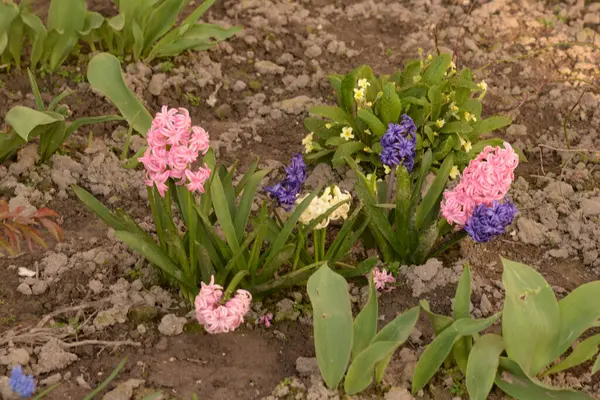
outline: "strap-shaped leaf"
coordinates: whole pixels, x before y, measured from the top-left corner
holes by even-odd
[[[543,376],[563,371],[565,370],[581,364],[593,358],[598,352],[600,344],[600,333],[584,340],[576,346],[569,356],[543,373]]]
[[[321,105],[323,106],[316,106],[312,107],[309,111],[310,114],[319,116],[327,118],[340,124],[352,126],[352,122],[351,117],[346,111],[339,107]]]
[[[93,89],[100,92],[111,100],[131,126],[140,134],[145,137],[152,124],[152,117],[130,89],[126,85],[121,71],[121,67],[118,59],[112,55],[107,53],[100,53],[92,58],[88,65],[87,76],[89,82]]]
[[[500,314],[482,320],[462,319],[454,321],[451,325],[442,331],[426,348],[416,365],[412,380],[412,392],[416,393],[423,388],[436,373],[444,361],[448,356],[457,340],[464,336],[472,335],[485,329],[499,319]]]
[[[352,351],[352,357],[355,359],[361,352],[367,348],[377,333],[378,309],[378,302],[376,290],[372,274],[369,276],[369,296],[367,302],[355,319],[353,324],[354,328],[354,339]]]
[[[454,159],[451,153],[443,162],[433,182],[429,188],[425,196],[417,208],[416,223],[417,229],[421,229],[426,218],[432,212],[436,217],[439,213],[439,208],[435,209],[434,207],[442,195],[449,177],[451,169],[454,165]]]
[[[559,347],[561,326],[561,316],[558,303],[551,287],[541,275],[529,266],[502,258],[504,269],[502,281],[506,291],[503,313],[502,335],[505,343],[508,357],[517,362],[524,371],[530,376],[536,376],[540,370],[554,360],[552,356],[555,349]],[[527,336],[522,334],[528,332]]]
[[[351,354],[353,343],[353,324],[350,298],[346,281],[343,277],[330,270],[325,262],[321,268],[310,277],[307,284],[307,289],[313,310],[314,335],[315,349],[318,365],[322,376],[325,382],[330,389],[336,388],[344,375]]]
[[[504,349],[504,343],[501,336],[493,334],[486,334],[476,341],[468,356],[468,361],[466,369],[466,384],[470,399],[475,400],[486,400],[494,384],[499,364],[499,358]]]
[[[549,399],[562,400],[593,400],[594,398],[583,393],[568,389],[556,388],[546,385],[534,378],[528,377],[521,367],[514,361],[504,357],[500,357],[500,366],[503,371],[496,376],[495,383],[500,389],[508,395],[517,400],[545,400]]]

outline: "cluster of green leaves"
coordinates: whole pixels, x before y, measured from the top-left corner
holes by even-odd
[[[99,14],[95,15],[94,27],[89,33],[87,40],[92,46],[96,42],[102,48],[114,54],[123,56],[132,55],[135,60],[144,59],[148,62],[156,58],[176,56],[187,50],[206,50],[229,38],[242,29],[241,27],[222,28],[218,25],[198,23],[203,14],[214,4],[216,0],[206,0],[177,26],[175,26],[183,10],[188,4],[188,0],[114,0],[120,13],[112,18],[104,19]]]
[[[378,302],[372,275],[369,281],[369,297],[365,306],[353,321],[350,297],[348,291],[348,286],[344,278],[330,269],[325,264],[308,279],[307,289],[313,308],[314,336],[316,355],[320,372],[328,387],[332,389],[336,388],[345,375],[344,388],[347,394],[352,395],[361,392],[375,381],[380,383],[393,353],[407,340],[419,317],[420,310],[418,306],[410,309],[398,316],[377,333],[378,313]],[[350,358],[352,361],[348,369]]]
[[[355,268],[336,262],[345,256],[365,228],[367,223],[357,224],[358,210],[348,218],[336,238],[321,255],[309,252],[307,238],[318,224],[343,203],[338,204],[307,225],[299,224],[300,217],[317,195],[318,189],[308,195],[283,222],[264,202],[256,216],[251,216],[252,207],[261,181],[270,171],[257,169],[258,160],[252,164],[236,185],[233,181],[236,165],[229,169],[217,164],[213,152],[209,150],[204,159],[212,173],[205,186],[205,192],[198,200],[182,186],[171,185],[164,200],[153,187],[147,190],[158,236],[158,243],[138,226],[133,219],[121,211],[112,212],[85,190],[75,186],[74,191],[82,201],[116,231],[116,236],[156,266],[190,298],[196,294],[198,281],[209,282],[213,274],[217,283],[227,286],[232,290],[238,285],[258,293],[268,292],[306,281],[315,268],[325,259],[346,269],[342,272],[347,276],[364,275],[374,266],[376,259],[367,260]],[[145,136],[152,124],[152,117],[124,82],[119,61],[110,54],[102,53],[93,58],[88,67],[88,80],[93,88],[107,96],[117,107],[133,129]],[[186,227],[185,233],[179,232],[173,221],[172,204],[175,204]],[[214,225],[219,225],[223,237],[216,232]]]
[[[203,14],[214,4],[215,0],[206,0],[199,6],[179,25],[175,26],[188,1],[184,0],[114,0],[120,12],[117,16],[105,19],[101,14],[87,10],[85,0],[51,0],[46,24],[38,17],[29,11],[31,0],[24,0],[18,5],[11,0],[0,2],[0,56],[5,64],[13,64],[20,68],[24,45],[28,41],[31,45],[30,66],[33,70],[39,65],[50,71],[56,70],[77,47],[80,41],[86,42],[93,51],[99,47],[121,56],[132,56],[135,60],[144,59],[148,62],[156,58],[175,56],[187,50],[204,50],[212,47],[240,31],[240,27],[223,28],[217,25],[197,23]]]
[[[304,124],[307,130],[313,133],[313,150],[306,155],[307,159],[317,162],[331,162],[335,166],[343,165],[345,157],[353,157],[356,162],[365,164],[366,171],[382,173],[382,164],[378,156],[382,149],[380,140],[387,130],[389,123],[398,123],[403,114],[410,116],[417,127],[416,166],[428,149],[432,152],[431,168],[434,172],[447,156],[453,155],[455,164],[460,170],[487,145],[501,144],[502,140],[494,139],[481,140],[483,135],[511,124],[510,117],[494,116],[482,119],[481,97],[485,92],[485,86],[476,84],[469,69],[465,68],[458,73],[453,66],[450,54],[441,54],[431,58],[408,61],[404,69],[389,75],[375,76],[370,66],[360,66],[346,75],[332,75],[328,77],[337,95],[338,106],[316,106],[309,111],[313,116],[305,119]],[[366,80],[369,85],[364,91],[364,100],[357,101],[354,96],[359,80]],[[352,128],[353,140],[347,140],[340,136],[342,128]]]
[[[24,45],[27,41],[31,44],[30,57],[30,66],[33,70],[40,65],[47,69],[52,71],[59,67],[74,50],[81,36],[85,35],[91,28],[93,13],[86,10],[85,0],[51,0],[46,26],[41,19],[30,11],[31,0],[23,0],[18,6],[11,0],[0,2],[0,53],[3,63],[10,65],[14,63],[19,69],[21,64],[21,58],[24,52]]]
[[[74,92],[67,90],[51,100],[48,106],[45,105],[35,78],[29,69],[28,74],[37,110],[22,106],[16,106],[10,109],[5,118],[6,122],[12,129],[11,133],[0,136],[0,162],[11,156],[22,146],[35,137],[40,137],[40,157],[42,162],[46,162],[75,131],[85,125],[121,120],[121,116],[113,115],[80,118],[72,122],[67,122],[68,108],[61,102]]]
[[[463,230],[453,232],[449,224],[443,219],[439,220],[440,205],[454,160],[453,154],[449,154],[442,163],[435,178],[424,195],[422,193],[425,179],[433,162],[433,153],[429,148],[424,154],[418,167],[410,174],[403,165],[397,166],[387,182],[378,182],[375,174],[365,175],[357,163],[347,156],[346,161],[355,172],[356,180],[355,188],[359,199],[363,205],[366,218],[369,222],[369,228],[363,238],[367,244],[374,242],[386,262],[400,262],[404,265],[421,265],[438,249],[433,247],[437,244],[440,249],[465,237],[467,233]]]
[[[600,310],[592,299],[600,298],[600,281],[583,284],[558,302],[551,287],[539,273],[529,266],[508,260],[502,259],[504,270],[502,279],[506,294],[503,311],[487,319],[481,320],[471,319],[469,313],[471,289],[470,268],[465,268],[456,292],[453,318],[432,313],[427,302],[421,301],[421,307],[428,315],[436,333],[436,337],[419,359],[412,378],[413,394],[422,389],[444,363],[455,362],[466,377],[466,384],[471,400],[483,400],[487,398],[494,385],[513,398],[520,400],[543,399],[593,399],[586,394],[569,389],[552,387],[541,382],[539,378],[577,366],[596,357],[592,370],[592,375],[600,370],[600,358],[598,354],[600,342],[600,334],[594,334],[581,341],[565,358],[564,355],[583,334],[600,325]],[[501,335],[493,333],[478,334],[501,317],[502,321]]]
[[[18,254],[21,249],[21,240],[25,240],[30,251],[33,251],[33,243],[45,249],[48,246],[36,228],[42,226],[58,241],[62,239],[63,235],[62,230],[58,224],[50,218],[57,218],[60,216],[54,211],[47,208],[41,208],[32,214],[28,214],[24,207],[18,207],[11,211],[8,204],[5,199],[0,199],[0,226],[2,233],[0,236],[0,248],[7,252],[11,256]]]

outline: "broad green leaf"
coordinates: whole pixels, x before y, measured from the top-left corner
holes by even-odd
[[[429,257],[431,251],[439,236],[438,225],[436,220],[432,220],[429,224],[419,231],[418,243],[417,247],[414,252],[413,258],[416,265],[421,265],[425,263]]]
[[[332,163],[334,167],[338,167],[343,165],[345,157],[349,157],[362,150],[366,146],[361,142],[353,141],[349,141],[342,144],[337,147],[333,156]]]
[[[86,4],[85,0],[51,0],[48,12],[48,30],[55,30],[66,34],[70,34],[83,29],[85,22],[86,8]]]
[[[457,320],[463,318],[470,318],[471,276],[469,265],[467,264],[464,269],[458,284],[454,301],[454,307],[453,318]],[[462,337],[455,345],[453,349],[453,355],[462,372],[466,372],[469,353],[472,345],[472,337]]]
[[[12,56],[17,67],[20,68],[22,51],[24,42],[25,26],[21,18],[15,18],[9,28],[8,41],[8,51]]]
[[[599,355],[596,359],[592,368],[591,374],[593,375],[597,373],[600,369],[600,357]]]
[[[65,33],[57,35],[57,39],[51,47],[49,62],[49,67],[51,71],[55,71],[66,59],[70,54],[77,43],[78,37],[76,33],[70,31]]]
[[[600,318],[600,308],[595,305],[590,299],[595,299],[600,298],[600,281],[587,283],[582,285],[573,291],[558,303],[560,312],[560,340],[558,345],[554,350],[552,354],[552,360],[563,354],[572,344],[578,338],[587,330],[594,326]]]
[[[325,126],[328,124],[325,120],[318,118],[312,117],[308,117],[304,119],[304,125],[307,130],[308,131],[315,134],[318,138],[327,139],[334,135],[338,134],[338,131],[333,129],[329,129]]]
[[[563,371],[565,370],[581,364],[593,358],[598,352],[598,348],[600,345],[600,334],[597,334],[586,339],[577,345],[573,351],[566,358],[543,373],[543,376]]]
[[[93,89],[98,91],[110,99],[112,103],[116,106],[127,121],[139,134],[145,137],[152,124],[152,117],[130,89],[126,85],[121,70],[120,64],[118,59],[112,55],[107,53],[100,53],[92,58],[88,65],[87,78]]]
[[[353,324],[354,328],[354,338],[352,354],[354,360],[362,351],[366,349],[377,332],[378,310],[378,302],[376,290],[372,274],[369,276],[369,297],[367,302],[355,319]]]
[[[91,32],[100,28],[104,22],[104,17],[100,13],[96,12],[86,11],[85,20],[84,25],[82,29],[79,33],[80,35],[85,36],[89,35]]]
[[[344,386],[345,392],[349,395],[357,394],[367,388],[373,381],[374,370],[377,364],[383,361],[401,345],[397,343],[389,341],[379,341],[372,344],[356,357],[351,364],[345,379]]]
[[[8,44],[8,35],[6,31],[2,32],[0,32],[0,55],[2,55]]]
[[[11,2],[11,3],[4,2],[0,2],[0,33],[7,31],[13,21],[19,14],[19,9],[17,5]]]
[[[442,195],[449,177],[450,172],[454,164],[454,159],[451,153],[443,162],[435,178],[423,199],[417,208],[416,221],[416,225],[417,229],[421,229],[426,218],[430,213],[434,213],[437,217],[440,208],[436,209],[434,207]]]
[[[401,248],[401,256],[405,258],[408,256],[409,248],[409,239],[410,235],[416,235],[416,232],[409,232],[409,217],[412,183],[411,177],[408,171],[404,165],[399,165],[396,169],[396,181],[395,206],[396,232],[398,236],[399,245]]]
[[[539,371],[554,359],[551,359],[553,350],[558,347],[560,338],[561,317],[558,304],[552,289],[542,276],[531,267],[502,258],[504,269],[502,280],[506,291],[503,313],[502,333],[506,346],[506,350],[508,357],[517,362],[524,371],[530,376],[535,376]],[[528,332],[527,336],[522,334]]]
[[[147,53],[157,40],[167,33],[175,24],[180,13],[187,4],[187,1],[177,0],[166,0],[161,2],[158,6],[153,8],[145,26],[143,34],[143,47],[144,53]]]
[[[400,344],[404,343],[414,329],[414,327],[419,318],[420,311],[420,307],[417,306],[410,309],[398,316],[381,330],[377,336],[373,339],[372,344],[380,340],[385,341],[395,341]],[[392,351],[387,357],[377,363],[375,368],[376,382],[379,383],[382,381],[385,371],[393,355]]]
[[[366,123],[373,134],[377,137],[382,137],[385,133],[387,129],[385,124],[381,122],[377,116],[373,113],[371,109],[360,108],[357,113],[357,116],[361,119]]]
[[[331,106],[313,106],[309,111],[310,114],[319,116],[327,118],[340,124],[345,125],[352,126],[351,118],[349,114],[345,111],[339,107]]]
[[[455,139],[456,135],[450,135],[441,143],[435,149],[433,156],[436,161],[440,161],[448,157],[451,151],[456,148],[460,149],[460,141]]]
[[[183,34],[169,41],[159,41],[152,49],[145,61],[149,62],[158,57],[164,57],[175,56],[187,50],[205,50],[213,47],[221,41],[225,40],[243,29],[236,26],[228,28],[222,28],[221,26],[212,24],[192,24]]]
[[[313,315],[315,350],[318,364],[321,374],[325,382],[330,389],[336,388],[343,377],[350,359],[353,343],[353,324],[350,298],[347,284],[344,278],[330,270],[326,263],[308,279],[307,288],[313,310]]]
[[[463,105],[463,109],[476,117],[479,123],[480,119],[482,110],[482,106],[481,101],[475,98],[471,98],[471,99],[466,100]]]
[[[359,67],[345,76],[341,83],[340,91],[341,95],[341,105],[344,110],[350,115],[354,114],[355,103],[354,98],[354,89],[356,88],[357,78],[357,70],[361,68]]]
[[[133,46],[133,54],[135,60],[139,60],[142,54],[143,49],[144,45],[144,33],[139,25],[136,21],[132,21],[132,31],[134,43]]]
[[[554,388],[543,384],[535,378],[528,377],[517,363],[501,356],[500,361],[500,366],[503,372],[497,375],[494,383],[506,394],[517,400],[546,400],[550,399],[559,400],[593,400],[593,398],[581,392],[577,392],[569,389]]]
[[[16,133],[26,141],[36,136],[47,134],[52,134],[58,131],[64,132],[65,126],[64,116],[54,113],[42,112],[21,106],[14,106],[6,115],[6,123],[13,127]]]
[[[10,134],[0,135],[0,162],[2,162],[15,153],[19,148],[27,143],[26,141],[13,131]]]
[[[457,287],[454,302],[454,309],[453,316],[456,320],[464,318],[470,318],[471,290],[471,274],[469,264],[465,265],[465,266]]]
[[[493,334],[486,334],[476,341],[468,356],[468,361],[466,369],[466,386],[471,400],[486,400],[493,386],[497,372],[499,363],[499,358],[504,349],[504,344],[501,336]]]
[[[499,116],[494,116],[478,121],[472,125],[472,132],[469,133],[469,138],[473,141],[481,135],[487,133],[504,128],[512,123],[511,117],[503,116],[497,115]]]
[[[402,75],[402,86],[412,85],[414,77],[420,75],[422,71],[422,66],[420,60],[413,60],[408,62],[407,61],[404,71]]]
[[[441,81],[444,77],[445,72],[449,69],[452,59],[451,54],[445,53],[434,57],[430,64],[427,66],[425,68],[422,75],[422,80],[426,83],[435,84]]]
[[[394,82],[388,82],[384,87],[383,92],[383,96],[381,100],[381,116],[383,124],[387,126],[390,123],[397,123],[399,119],[401,111],[401,102],[396,92],[396,88]]]
[[[470,125],[462,121],[455,121],[445,124],[444,127],[439,131],[446,134],[453,133],[457,133],[461,135],[465,135],[470,133],[474,130]]]
[[[427,315],[430,321],[434,328],[435,334],[438,335],[453,323],[453,318],[440,314],[436,314],[431,312],[429,304],[427,300],[421,300],[419,303],[421,308]]]
[[[442,104],[443,106],[443,101],[441,89],[439,85],[434,85],[429,88],[428,95],[431,105],[431,121],[436,121],[439,117],[441,112]]]
[[[454,321],[451,325],[442,331],[426,348],[416,365],[412,380],[412,391],[414,395],[425,386],[436,373],[444,361],[448,356],[457,340],[464,336],[472,335],[485,329],[494,323],[501,316],[497,314],[493,316],[483,320],[462,319]]]

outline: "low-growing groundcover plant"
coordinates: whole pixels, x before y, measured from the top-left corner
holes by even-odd
[[[47,248],[47,244],[38,230],[40,226],[45,228],[57,241],[62,240],[63,232],[60,226],[51,218],[59,218],[59,214],[52,210],[45,207],[31,213],[22,206],[17,207],[11,211],[8,203],[5,199],[0,199],[0,228],[2,232],[0,236],[0,258],[5,251],[9,256],[13,256],[19,253],[21,249],[21,241],[25,240],[27,244],[29,251],[33,251],[33,244],[37,245],[43,248]]]
[[[42,162],[47,162],[50,158],[71,135],[83,126],[93,124],[120,120],[124,119],[117,115],[111,115],[81,118],[71,122],[67,121],[69,110],[67,106],[61,103],[65,98],[74,93],[68,90],[60,94],[50,101],[49,106],[45,105],[35,78],[29,69],[28,74],[34,97],[37,110],[18,105],[9,110],[5,119],[12,131],[8,134],[0,136],[0,162],[11,156],[22,146],[35,137],[40,137],[40,143],[39,154]]]
[[[144,59],[148,62],[156,58],[176,56],[187,50],[206,50],[240,31],[241,27],[222,28],[218,25],[198,23],[203,14],[214,4],[215,0],[206,0],[177,26],[175,26],[184,8],[189,2],[185,0],[157,0],[146,2],[131,0],[115,0],[120,14],[110,18],[105,18],[97,12],[87,10],[85,0],[51,0],[46,23],[30,11],[31,0],[23,0],[17,5],[12,0],[0,1],[0,57],[4,64],[15,65],[20,68],[24,45],[28,41],[31,46],[29,65],[33,70],[39,65],[48,70],[53,71],[63,64],[70,54],[78,49],[78,43],[85,41],[93,52],[99,47],[121,56],[132,56],[135,60]]]
[[[310,133],[303,141],[307,159],[317,162],[330,162],[335,166],[343,166],[345,157],[350,157],[357,163],[361,164],[367,173],[383,176],[401,161],[410,172],[431,149],[432,161],[428,168],[436,173],[448,155],[453,155],[453,171],[460,171],[487,145],[496,145],[503,142],[498,139],[482,139],[483,135],[511,124],[510,117],[494,116],[483,119],[481,101],[487,90],[486,82],[474,83],[471,71],[467,68],[457,71],[450,54],[442,54],[407,62],[405,68],[390,75],[375,76],[370,66],[360,66],[346,75],[332,75],[328,77],[337,95],[338,106],[314,106],[309,112],[315,116],[305,119],[304,124]]]
[[[421,305],[431,321],[436,333],[436,337],[419,359],[412,378],[413,394],[422,389],[446,360],[455,362],[466,377],[466,385],[470,398],[474,400],[483,400],[487,398],[494,385],[508,395],[518,400],[547,399],[594,399],[589,395],[566,388],[556,388],[542,382],[541,378],[575,367],[595,358],[591,373],[595,375],[600,369],[600,357],[598,353],[600,342],[600,335],[593,330],[589,336],[587,332],[599,326],[600,310],[595,299],[600,298],[600,281],[590,282],[580,286],[558,302],[551,287],[540,274],[531,267],[502,258],[504,268],[502,279],[506,292],[503,311],[485,320],[471,319],[469,313],[471,289],[471,279],[469,267],[465,268],[456,292],[453,318],[432,313],[427,303],[422,300]],[[494,333],[478,334],[502,316],[501,334]],[[584,334],[586,338],[567,353]]]
[[[369,297],[367,303],[353,321],[350,297],[347,284],[344,278],[330,269],[325,262],[308,280],[307,289],[313,309],[314,336],[316,356],[322,377],[330,389],[336,389],[345,374],[344,389],[348,395],[357,394],[365,389],[375,381],[380,383],[392,355],[408,338],[419,317],[420,307],[414,307],[404,312],[377,332],[378,314],[378,302],[374,280],[371,274],[369,281]],[[352,361],[348,369],[350,358]]]

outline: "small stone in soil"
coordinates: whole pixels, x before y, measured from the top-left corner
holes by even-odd
[[[173,314],[166,314],[162,319],[158,329],[160,333],[166,336],[173,336],[181,334],[187,321],[185,318],[178,317]]]
[[[29,285],[25,283],[20,283],[22,284],[18,285],[17,290],[18,292],[23,294],[27,296],[32,295],[32,291]]]

